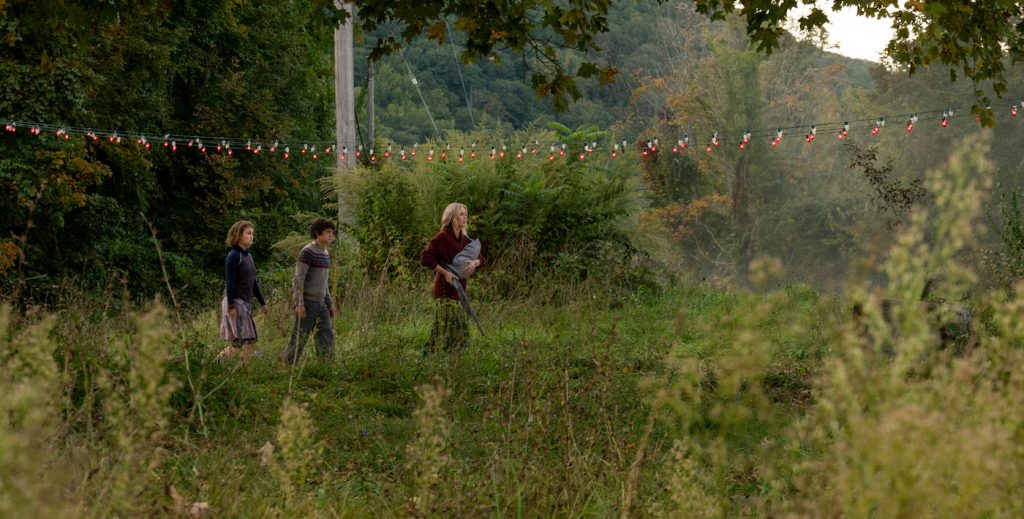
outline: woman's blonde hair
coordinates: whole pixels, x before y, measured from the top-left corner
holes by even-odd
[[[241,236],[247,228],[255,228],[252,222],[242,220],[235,223],[231,226],[227,234],[226,241],[227,246],[232,247],[236,245],[240,239]]]
[[[455,202],[448,205],[443,212],[441,219],[441,228],[442,230],[452,225],[460,210],[465,210],[468,217],[468,210],[465,205]],[[468,220],[465,228],[460,231],[465,235],[468,228]]]

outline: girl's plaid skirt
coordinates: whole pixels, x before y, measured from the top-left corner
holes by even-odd
[[[222,317],[220,331],[221,339],[238,343],[255,343],[258,337],[256,326],[253,316],[251,303],[238,299],[235,300],[236,318],[232,319],[228,312],[228,303],[226,295],[222,300],[221,311],[222,309]]]

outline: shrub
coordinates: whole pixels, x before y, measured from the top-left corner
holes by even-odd
[[[638,223],[646,200],[638,182],[625,165],[591,156],[584,160],[566,157],[550,161],[511,158],[489,160],[483,156],[458,163],[451,152],[446,160],[389,161],[376,169],[360,169],[346,187],[354,223],[347,228],[359,240],[361,260],[369,272],[385,271],[392,277],[402,278],[418,266],[420,250],[437,229],[441,212],[448,203],[458,200],[469,208],[471,236],[481,238],[490,277],[498,280],[490,287],[501,294],[514,293],[516,285],[536,276],[548,277],[555,271],[565,280],[579,282],[595,277],[607,283],[626,282],[636,259],[648,254],[652,247],[652,233]],[[551,134],[516,135],[516,142],[551,142]]]
[[[989,261],[996,275],[1012,283],[1013,280],[1024,278],[1024,208],[1021,207],[1024,200],[1024,191],[1018,188],[1014,188],[1009,193],[1000,195],[999,206],[1000,220],[990,217],[995,231],[1003,247],[1002,251],[995,252],[988,251]]]

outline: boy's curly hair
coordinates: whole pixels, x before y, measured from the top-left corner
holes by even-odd
[[[334,223],[326,219],[318,218],[310,225],[310,234],[311,238],[316,239],[318,235],[328,229],[336,231]]]

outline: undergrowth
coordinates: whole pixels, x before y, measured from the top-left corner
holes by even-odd
[[[626,293],[599,284],[536,284],[536,298],[477,283],[471,291],[485,330],[461,354],[422,355],[432,313],[426,287],[340,266],[331,281],[339,306],[335,360],[308,355],[291,371],[279,361],[293,323],[283,300],[275,298],[271,315],[258,318],[260,355],[244,366],[217,363],[217,316],[212,312],[169,310],[161,305],[70,305],[60,315],[0,313],[0,517],[94,517],[174,516],[263,517],[554,517],[1019,517],[1024,514],[1018,492],[1024,482],[1024,329],[1020,285],[1011,291],[973,292],[972,251],[987,173],[983,142],[971,143],[926,180],[935,204],[915,210],[884,265],[885,286],[851,282],[846,293],[827,297],[800,285],[753,292],[673,283]],[[769,258],[758,258],[750,278],[768,287],[783,267]],[[268,293],[286,293],[286,276],[270,277]]]

